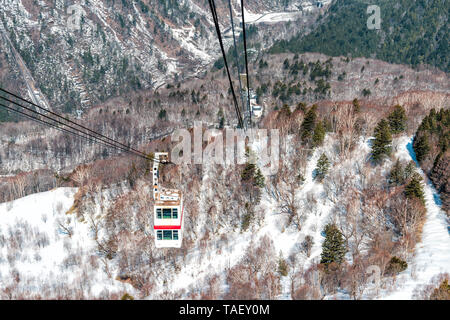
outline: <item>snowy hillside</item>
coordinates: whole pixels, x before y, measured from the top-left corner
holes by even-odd
[[[4,297],[20,298],[17,292],[31,292],[34,297],[97,298],[109,298],[114,295],[118,296],[126,292],[134,294],[135,290],[128,284],[113,280],[118,274],[116,259],[105,264],[98,252],[91,224],[79,218],[70,210],[77,190],[72,188],[60,188],[50,191],[33,195],[0,205],[0,278]],[[244,232],[229,233],[225,246],[222,241],[213,240],[216,244],[205,249],[197,248],[190,250],[182,260],[178,259],[180,267],[176,274],[166,273],[155,282],[156,288],[147,298],[153,298],[183,292],[180,297],[189,298],[188,292],[204,289],[213,277],[219,275],[222,290],[227,291],[226,272],[245,259],[250,246],[268,238],[273,244],[273,251],[285,259],[295,257],[296,264],[305,270],[313,263],[319,263],[324,238],[322,231],[326,223],[334,219],[332,215],[334,204],[324,190],[324,186],[313,179],[314,169],[320,154],[331,149],[335,139],[328,135],[323,146],[315,150],[306,167],[304,184],[296,191],[297,201],[305,211],[301,231],[294,224],[286,228],[286,216],[282,214],[279,204],[267,188],[263,193],[257,226]],[[383,290],[378,299],[410,299],[416,286],[427,284],[434,275],[450,271],[450,241],[445,214],[440,210],[438,196],[429,183],[425,187],[427,211],[427,218],[423,228],[422,241],[417,245],[415,255],[407,270],[399,275],[394,286],[389,291]],[[398,149],[395,155],[403,160],[414,159],[414,155],[411,151],[411,138],[403,137],[394,142]],[[292,299],[291,282],[295,270],[291,270],[289,275],[281,277],[279,299]],[[367,139],[361,139],[355,152],[360,161],[366,159],[370,151]],[[301,253],[301,245],[307,236],[311,237],[313,245],[308,256]],[[338,173],[351,163],[345,162],[334,167],[331,173]],[[349,298],[345,292],[327,298]],[[164,260],[152,267],[164,269]],[[315,205],[307,210],[307,201],[314,201]],[[204,182],[208,185],[208,174],[204,174]],[[8,292],[15,292],[13,296],[8,296]],[[253,148],[258,152],[258,145]]]
[[[76,189],[68,188],[60,188],[51,191],[32,195],[12,202],[0,204],[0,298],[57,298],[73,299],[88,298],[109,298],[114,294],[118,295],[126,291],[132,293],[133,289],[130,285],[124,284],[108,276],[101,259],[96,253],[96,244],[87,223],[78,221],[73,214],[67,213],[73,204]]]
[[[439,195],[434,188],[429,180],[425,186],[425,195],[427,212],[426,221],[423,227],[422,236],[422,241],[418,243],[412,263],[409,264],[408,269],[399,275],[397,280],[400,288],[396,290],[392,294],[388,294],[384,299],[409,299],[413,298],[414,290],[419,286],[428,284],[433,277],[441,273],[450,273],[450,225],[447,217],[441,206]],[[412,159],[418,164],[412,145],[412,138],[403,137],[399,142],[400,150],[397,151],[397,156],[406,160]],[[420,168],[417,169],[425,179],[425,176]]]
[[[5,298],[91,298],[116,299],[127,293],[139,299],[245,299],[410,299],[435,276],[450,271],[450,241],[447,218],[440,207],[439,197],[430,183],[424,184],[426,214],[418,243],[406,237],[408,230],[396,220],[410,200],[405,197],[405,185],[389,185],[389,176],[395,162],[416,161],[411,145],[411,137],[397,136],[392,140],[393,153],[376,166],[370,160],[375,137],[364,135],[350,135],[344,130],[326,133],[321,144],[312,149],[305,149],[298,135],[286,133],[281,140],[280,168],[275,175],[264,174],[265,184],[257,188],[246,183],[241,173],[247,166],[220,166],[207,162],[200,171],[192,167],[170,166],[161,172],[163,184],[173,183],[190,196],[185,199],[186,217],[182,249],[156,249],[154,244],[152,211],[153,206],[145,161],[141,163],[114,162],[118,169],[112,169],[111,164],[100,163],[97,168],[85,166],[76,169],[74,177],[92,177],[78,180],[81,188],[60,188],[0,204],[0,295]],[[344,261],[339,269],[324,272],[322,258],[327,236],[324,230],[331,224],[338,226],[345,241]],[[377,265],[384,274],[379,288],[374,288],[367,276],[367,269]],[[256,166],[263,167],[261,160],[264,144],[257,140],[250,145],[249,154],[257,157]],[[408,263],[408,268],[400,273],[390,271],[390,258],[399,256]],[[319,163],[324,156],[328,159],[330,166],[323,180],[317,179]],[[330,112],[335,117],[357,118],[358,113],[344,113],[341,109]],[[93,177],[107,178],[117,180],[101,186]],[[312,108],[304,115],[305,120],[316,109]],[[342,279],[339,285],[335,283],[337,275]],[[419,167],[416,171],[425,178]]]
[[[167,291],[176,292],[180,291],[188,293],[207,285],[214,275],[219,274],[222,280],[226,278],[226,272],[246,257],[248,248],[266,237],[273,241],[273,249],[284,258],[294,257],[300,269],[306,270],[313,263],[319,263],[324,237],[322,230],[326,224],[337,219],[332,214],[332,210],[335,204],[328,197],[322,184],[313,179],[313,172],[320,154],[325,151],[332,149],[332,145],[336,142],[332,137],[328,136],[323,146],[317,149],[309,160],[305,174],[305,182],[296,192],[302,210],[307,210],[307,201],[314,201],[313,209],[305,214],[301,231],[293,226],[285,228],[286,218],[280,211],[279,204],[266,190],[263,195],[260,207],[262,214],[259,227],[242,233],[235,233],[227,238],[227,244],[223,247],[218,244],[212,247],[218,249],[206,250],[206,256],[198,249],[189,252],[179,273],[161,283],[161,289],[150,297],[156,298],[160,294]],[[364,299],[411,299],[414,290],[420,285],[428,284],[433,277],[441,273],[450,272],[450,239],[447,229],[448,225],[445,214],[439,207],[438,195],[431,185],[427,182],[425,189],[427,208],[427,215],[422,236],[422,242],[417,244],[415,255],[407,270],[398,276],[393,284],[389,281],[381,287],[391,289],[381,289],[379,296],[373,291],[367,290]],[[333,168],[331,174],[340,172],[353,166],[352,163],[363,161],[368,158],[370,151],[369,142],[371,138],[365,139],[360,138],[358,147],[353,154],[359,158],[344,163]],[[415,159],[411,149],[411,137],[402,137],[394,140],[394,145],[399,146],[395,156],[403,160]],[[281,278],[281,292],[276,299],[292,299],[291,282],[295,269],[289,275]],[[314,244],[308,257],[301,253],[301,246],[307,235],[312,238]],[[327,296],[326,299],[350,299],[348,293],[341,292],[335,295]],[[222,282],[222,288],[226,288],[226,283]],[[167,281],[173,284],[166,287]],[[387,170],[387,163],[383,170]]]

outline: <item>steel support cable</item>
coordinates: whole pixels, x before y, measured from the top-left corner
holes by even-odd
[[[76,131],[84,134],[90,137],[95,138],[111,146],[119,149],[123,151],[128,151],[131,149],[127,148],[124,148],[109,142],[103,140],[88,133],[82,131],[74,127],[62,122],[58,120],[43,114],[37,111],[22,105],[16,102],[4,97],[0,96],[0,99],[2,99],[7,101],[26,110],[36,114],[49,120],[65,126],[70,128]]]
[[[33,113],[48,119],[52,121],[75,130],[76,131],[71,131],[66,128],[62,128],[57,125],[53,123],[50,123],[41,119],[33,117],[30,115],[10,107],[6,106],[2,104],[3,107],[7,109],[25,116],[29,118],[32,118],[43,124],[44,124],[60,129],[65,132],[73,134],[79,137],[90,139],[93,141],[109,147],[115,148],[117,150],[125,152],[138,156],[147,160],[152,160],[157,162],[161,162],[153,158],[149,157],[142,153],[137,153],[128,148],[124,148],[101,139],[88,133],[82,131],[77,128],[71,126],[61,122],[46,115],[40,113],[35,110],[31,109],[7,98],[0,96],[0,98],[9,102],[15,105]],[[79,134],[79,133],[86,135],[87,136],[83,136]],[[163,162],[166,163],[172,163],[170,162]]]
[[[244,2],[245,1],[241,0],[241,8],[242,20],[243,34],[244,50],[245,56],[245,60],[246,74],[247,74],[246,78],[247,84],[248,102],[247,106],[248,108],[250,119],[250,124],[251,126],[252,109],[251,111],[250,104],[250,90],[249,79],[248,64],[247,51],[246,34],[245,27],[244,8]]]
[[[91,142],[97,143],[114,149],[120,151],[124,151],[110,144],[105,143],[101,140],[98,140],[97,138],[89,136],[84,136],[76,132],[82,132],[80,133],[87,134],[80,131],[72,131],[65,128],[60,127],[57,125],[32,116],[16,109],[12,108],[0,103],[0,106],[8,110],[16,113],[31,120],[51,127],[62,132],[68,133],[87,140]],[[162,162],[158,160],[144,156],[136,154],[130,151],[125,151],[136,156],[142,157],[147,160],[152,160],[163,164],[170,163],[172,162]]]
[[[244,124],[240,110],[238,105],[236,96],[232,82],[225,51],[224,48],[221,33],[218,19],[214,0],[209,0],[214,22],[220,45],[224,60],[224,62],[230,84],[230,88],[232,92],[234,102],[235,106],[235,110],[237,114],[239,124],[239,128],[240,127],[245,129]]]
[[[228,78],[230,85],[230,89],[231,89],[236,112],[238,119],[239,126],[244,129],[243,123],[242,116],[241,116],[238,104],[231,77],[226,57],[226,55],[222,40],[221,33],[217,17],[214,0],[208,0],[212,14],[214,23],[215,25],[216,31],[221,49],[224,61],[225,67],[227,72]]]
[[[105,139],[118,144],[125,148],[141,154],[145,156],[145,154],[138,150],[132,148],[128,145],[126,145],[120,142],[110,138],[102,134],[88,128],[71,120],[64,117],[52,111],[46,109],[34,103],[19,96],[0,87],[0,91],[4,92],[22,101],[32,105],[38,108],[39,109],[49,113],[50,114],[70,123],[99,136]]]
[[[86,139],[89,141],[98,143],[106,146],[111,147],[111,146],[101,142],[101,141],[76,133],[78,132],[71,131],[67,129],[59,127],[56,125],[51,123],[32,116],[16,109],[7,106],[1,103],[0,102],[0,106],[12,112],[16,113],[33,121],[52,127],[57,130],[75,135],[82,138]]]
[[[231,4],[231,0],[228,0],[229,9],[230,13],[230,19],[232,31],[234,47],[234,50],[236,58],[236,62],[238,73],[239,87],[241,100],[242,104],[243,112],[245,112],[245,108],[244,99],[242,95],[242,87],[240,75],[241,73],[241,69],[239,61],[239,57],[237,49],[237,45],[235,33],[234,25],[232,8]]]

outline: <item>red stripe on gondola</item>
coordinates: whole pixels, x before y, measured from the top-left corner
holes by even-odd
[[[177,229],[181,229],[181,226],[155,226],[154,229],[157,230],[168,230]]]

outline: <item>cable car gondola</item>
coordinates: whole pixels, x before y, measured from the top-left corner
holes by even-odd
[[[174,189],[170,189],[164,188],[159,185],[159,163],[163,163],[168,162],[168,153],[155,153],[153,164],[153,197],[155,202],[154,209],[154,226],[155,246],[158,248],[180,248],[182,243],[183,223],[183,197],[181,191]]]

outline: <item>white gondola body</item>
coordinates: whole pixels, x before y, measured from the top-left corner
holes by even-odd
[[[183,219],[183,198],[182,194],[179,190],[163,188],[159,184],[159,165],[158,160],[164,161],[168,159],[168,153],[155,153],[155,159],[158,161],[154,161],[153,166],[153,197],[155,201],[154,210],[154,226],[155,246],[158,248],[180,248],[182,243],[183,227],[184,222]]]

